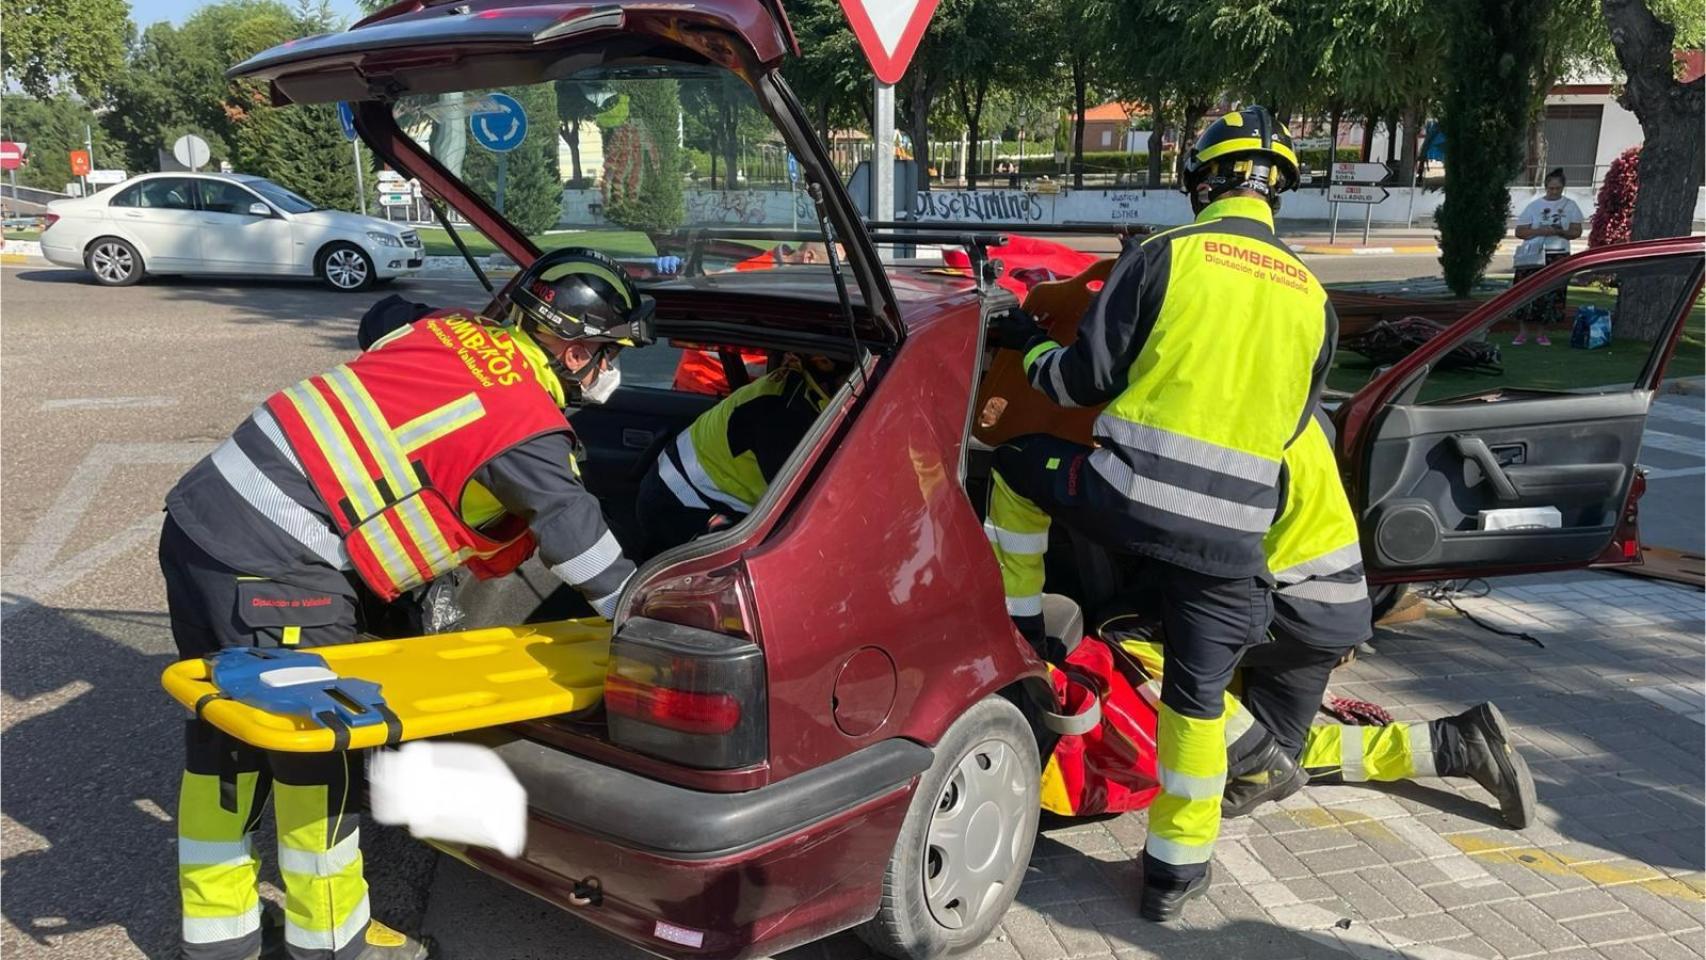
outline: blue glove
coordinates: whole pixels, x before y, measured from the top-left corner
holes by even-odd
[[[659,256],[654,259],[654,268],[659,274],[674,275],[680,272],[684,262],[682,258],[675,256]]]

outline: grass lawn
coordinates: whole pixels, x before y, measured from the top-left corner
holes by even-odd
[[[22,241],[34,241],[39,239],[41,232],[39,229],[4,229],[4,239]]]
[[[1499,323],[1488,336],[1499,347],[1503,361],[1503,372],[1452,370],[1433,371],[1419,398],[1424,401],[1476,393],[1502,385],[1545,390],[1568,390],[1633,382],[1649,356],[1650,344],[1614,338],[1609,346],[1591,351],[1570,348],[1568,328],[1551,330],[1552,346],[1542,347],[1532,341],[1514,348],[1509,344],[1516,331]],[[1683,333],[1665,372],[1666,380],[1706,374],[1706,304],[1697,301],[1686,319]],[[1327,382],[1335,389],[1354,391],[1371,379],[1375,366],[1359,355],[1345,349],[1338,354]],[[1585,287],[1573,287],[1569,290],[1567,315],[1573,315],[1576,306],[1591,305],[1612,309],[1615,303],[1615,292]]]
[[[542,250],[567,246],[586,246],[615,257],[654,256],[656,251],[646,234],[630,231],[589,230],[585,231],[554,231],[531,238]],[[418,229],[427,256],[460,256],[459,252],[444,229],[435,227],[422,227]],[[496,245],[471,227],[458,227],[457,233],[475,257],[481,257],[497,252]]]

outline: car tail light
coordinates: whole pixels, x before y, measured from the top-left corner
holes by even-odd
[[[708,572],[680,574],[644,585],[630,605],[631,612],[613,638],[604,698],[609,739],[617,745],[681,765],[705,769],[734,769],[761,763],[767,755],[767,704],[764,656],[752,639],[745,581],[737,567]]]
[[[42,220],[41,232],[45,232],[55,224],[62,217],[53,213],[43,213]]]

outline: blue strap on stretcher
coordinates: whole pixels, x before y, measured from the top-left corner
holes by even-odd
[[[381,724],[387,725],[387,746],[401,741],[401,721],[385,702],[380,685],[371,681],[337,676],[281,685],[267,684],[265,676],[275,671],[303,668],[329,669],[323,657],[306,651],[270,648],[228,647],[206,657],[217,693],[205,696],[196,706],[197,716],[211,699],[230,699],[269,713],[310,719],[334,733],[335,751],[347,749],[350,728]]]

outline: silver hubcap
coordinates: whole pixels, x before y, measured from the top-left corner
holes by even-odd
[[[90,256],[90,266],[97,276],[104,281],[114,283],[123,281],[129,278],[135,269],[135,261],[129,250],[117,244],[107,243],[96,246]]]
[[[359,287],[364,283],[368,275],[368,268],[362,255],[351,249],[339,249],[328,255],[325,266],[326,277],[334,286],[347,289]]]
[[[1035,771],[1025,771],[1014,750],[999,740],[988,740],[974,747],[958,764],[939,795],[927,835],[923,879],[926,899],[935,920],[946,928],[959,929],[974,925],[997,902],[1013,878],[1025,838],[1023,828],[1028,820],[1027,799]]]

